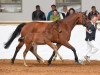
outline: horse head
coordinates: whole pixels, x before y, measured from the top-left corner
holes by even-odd
[[[90,21],[88,18],[88,16],[86,14],[87,11],[83,12],[78,12],[78,24],[82,24],[83,26],[87,26]]]

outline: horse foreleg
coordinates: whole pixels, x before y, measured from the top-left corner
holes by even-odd
[[[58,51],[58,49],[61,47],[61,44],[56,44],[57,47],[57,51]],[[57,55],[54,55],[53,59],[52,60],[55,60],[57,56]],[[54,52],[55,52],[55,51]],[[54,53],[55,54],[55,53]]]
[[[23,45],[25,43],[21,42],[20,42],[16,48],[16,50],[12,59],[11,58],[11,62],[13,65],[16,57],[16,56],[20,49]]]
[[[65,45],[65,46],[73,51],[75,59],[75,62],[79,63],[77,54],[75,48],[67,42]]]
[[[54,50],[52,54],[52,55],[48,61],[48,64],[51,64],[52,60],[55,60],[56,59],[55,52]],[[56,44],[57,47],[57,51],[61,46],[61,44]],[[55,56],[55,57],[54,58],[54,56]]]
[[[58,49],[56,45],[53,44],[50,40],[46,39],[45,40],[46,44],[50,46],[55,52],[55,55],[58,55],[61,60],[63,60],[59,53],[58,53],[57,49]],[[50,64],[52,63],[47,62]]]

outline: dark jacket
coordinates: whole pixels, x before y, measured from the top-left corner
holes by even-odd
[[[95,25],[95,26],[90,23],[89,24],[88,26],[87,24],[87,30],[91,32],[90,33],[86,31],[86,36],[85,40],[88,41],[89,40],[90,41],[95,40],[96,31],[97,27],[97,25]]]
[[[92,19],[90,18],[94,15],[98,15],[99,13],[97,10],[95,13],[91,11],[90,13],[89,11],[88,18],[90,20]]]
[[[40,11],[34,11],[32,14],[32,20],[46,20],[46,18],[44,12],[43,13],[40,9]]]
[[[68,16],[68,12],[67,14],[63,13],[61,13],[63,17],[64,18]]]
[[[48,14],[47,18],[48,22],[50,19],[51,14],[52,16],[52,12],[51,10]]]

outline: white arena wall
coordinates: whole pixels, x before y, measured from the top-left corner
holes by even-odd
[[[22,13],[0,13],[0,21],[10,21],[8,20],[13,21],[24,21],[22,20],[27,21],[31,21],[32,16],[32,12],[35,10],[35,6],[38,5],[42,6],[41,7],[41,11],[42,10],[47,14],[49,10],[51,10],[50,4],[51,5],[55,3],[55,1],[53,0],[22,0]]]
[[[55,4],[55,0],[22,0],[22,11],[24,12],[20,13],[0,13],[0,21],[31,21],[32,12],[35,10],[35,7],[38,3],[40,5],[42,10],[46,13],[46,17],[47,15],[47,14],[51,9],[50,5],[51,6],[53,4]],[[98,11],[100,12],[100,0],[82,0],[82,11],[88,10],[89,11],[90,11],[90,7],[93,5],[95,5],[96,6]]]
[[[100,0],[81,0],[82,2],[82,11],[83,11],[87,10],[88,12],[91,11],[91,6],[96,6],[97,9],[100,13]]]
[[[14,31],[18,24],[0,24],[0,59],[10,59],[12,58],[15,51],[16,47],[18,43],[18,39],[19,37],[14,40],[9,49],[5,49],[3,48],[5,43],[9,38],[13,31]],[[87,52],[87,47],[85,39],[86,34],[85,36],[85,29],[86,31],[85,27],[84,27],[81,25],[76,25],[74,29],[72,31],[70,41],[69,41],[71,45],[73,45],[75,47],[77,54],[80,60],[81,59],[85,59],[83,58],[86,54]],[[50,57],[53,51],[49,46],[45,45],[39,45],[38,48],[37,52],[43,59],[48,60]],[[62,59],[67,59],[74,60],[74,55],[72,51],[65,47],[63,45],[59,50],[60,55],[64,58]],[[17,56],[17,59],[23,59],[23,52],[25,48],[25,45],[24,45],[19,52]],[[100,60],[100,51],[99,51],[90,58],[93,60]],[[32,53],[30,52],[29,51],[26,57],[26,59],[30,60],[30,59],[34,60],[36,59]],[[96,40],[95,40],[98,45],[100,45],[100,31],[97,31],[96,36]],[[58,56],[57,59],[59,59]],[[99,24],[98,26],[100,27]]]

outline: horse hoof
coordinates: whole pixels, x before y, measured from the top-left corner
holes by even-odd
[[[50,66],[51,65],[51,61],[48,61],[48,66]]]
[[[39,64],[40,62],[40,60],[36,60],[38,61]]]
[[[64,60],[61,61],[64,62]]]
[[[81,60],[75,61],[77,64],[83,64],[83,61]]]
[[[28,67],[28,65],[24,64],[25,67]]]
[[[14,64],[14,60],[12,58],[11,60],[11,64]]]
[[[43,63],[46,61],[42,60]]]
[[[48,63],[48,66],[52,65],[50,64],[52,63]]]
[[[79,60],[79,64],[83,64],[84,61],[83,60]]]

